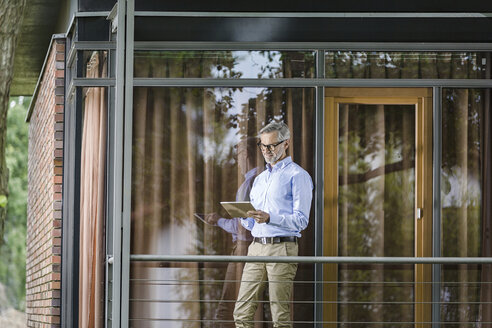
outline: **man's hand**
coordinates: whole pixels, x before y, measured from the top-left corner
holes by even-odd
[[[270,221],[270,215],[267,213],[263,211],[259,210],[260,211],[248,211],[247,213],[248,217],[252,217],[257,223],[269,223]]]
[[[210,213],[205,215],[205,221],[210,224],[215,226],[220,218],[220,216],[216,213]]]

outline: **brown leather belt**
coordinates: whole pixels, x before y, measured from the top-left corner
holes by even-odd
[[[280,236],[278,237],[254,237],[253,240],[255,242],[263,244],[274,244],[284,242],[297,242],[297,239],[299,239],[295,236]]]

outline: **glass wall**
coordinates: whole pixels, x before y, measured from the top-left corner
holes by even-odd
[[[231,78],[235,79],[244,78],[315,78],[315,52],[277,51],[136,51],[134,59],[134,76],[151,78]]]
[[[325,54],[325,70],[326,78],[396,79],[490,79],[491,63],[490,53],[484,52],[388,52],[366,51],[332,51]]]
[[[245,255],[252,238],[249,232],[243,229],[237,218],[230,218],[220,205],[220,201],[249,200],[249,191],[255,177],[264,170],[264,162],[256,144],[258,131],[270,121],[286,121],[292,133],[289,155],[313,176],[314,170],[314,141],[315,93],[313,88],[134,88],[132,188],[132,233],[131,254]],[[213,319],[232,320],[232,313],[243,265],[233,263],[221,265],[212,263],[170,264],[163,267],[146,263],[133,263],[131,269],[131,321],[134,328],[139,326],[137,318],[159,319],[168,318],[175,320],[173,327],[190,326],[189,320],[204,320],[207,328]],[[300,241],[300,254],[313,255],[313,220]],[[296,300],[312,300],[313,289],[301,285],[295,290]],[[299,318],[312,318],[312,304],[302,304],[293,310]],[[312,266],[302,266],[298,272],[297,280],[313,281]],[[265,302],[265,312],[262,307],[258,316],[266,319],[269,306]]]
[[[490,154],[491,140],[485,136],[490,136],[490,112],[492,108],[490,104],[491,89],[453,89],[447,88],[443,90],[442,157],[441,183],[442,221],[441,232],[442,246],[442,257],[492,257],[492,246],[490,232],[492,221],[490,214],[490,196],[485,189],[491,180],[490,164],[492,159]],[[449,322],[446,327],[456,326],[451,322],[491,322],[492,302],[491,286],[492,282],[492,270],[490,265],[443,265],[441,291],[441,318],[443,322]]]
[[[417,139],[415,133],[416,105],[395,105],[339,103],[338,173],[340,177],[338,203],[338,256],[395,257],[413,257],[415,246],[414,212],[416,171],[415,164]],[[414,265],[350,264],[339,264],[338,269],[338,322],[352,322],[354,327],[374,327],[379,322],[412,322],[414,318]],[[412,327],[412,324],[398,324],[397,327]],[[354,322],[365,322],[358,325]]]

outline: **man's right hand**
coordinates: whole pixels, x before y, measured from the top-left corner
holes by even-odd
[[[220,216],[216,213],[210,213],[205,215],[205,221],[210,224],[215,226],[220,218]]]

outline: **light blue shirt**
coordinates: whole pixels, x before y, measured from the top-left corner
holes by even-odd
[[[247,218],[241,219],[241,223],[246,229],[251,230],[252,237],[301,236],[300,232],[306,228],[308,224],[312,197],[313,184],[310,175],[302,168],[291,160],[290,156],[272,166],[267,163],[267,169],[257,176],[254,182],[250,195],[250,199],[256,210],[262,210],[270,215],[270,222],[260,224],[255,222],[253,218]]]

